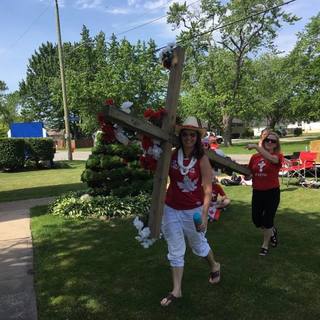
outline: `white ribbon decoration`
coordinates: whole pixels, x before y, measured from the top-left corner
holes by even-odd
[[[188,166],[184,166],[183,162],[184,158],[183,151],[181,147],[178,151],[178,162],[180,173],[185,176],[186,175],[188,174],[191,168],[193,168],[197,161],[198,160],[193,157],[192,157],[190,162]]]

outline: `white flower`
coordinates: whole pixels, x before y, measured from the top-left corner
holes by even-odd
[[[136,217],[133,222],[133,225],[137,228],[138,232],[138,236],[135,237],[136,240],[139,241],[143,248],[148,248],[157,240],[155,239],[151,239],[150,236],[151,232],[149,227],[144,227],[143,223],[142,222],[139,218],[140,217]]]
[[[126,136],[122,127],[118,125],[117,126],[114,132],[115,134],[116,139],[121,143],[125,145],[128,145],[129,144],[129,140],[127,136]]]
[[[91,201],[92,197],[88,194],[85,194],[81,196],[80,199],[82,202],[87,202]]]
[[[148,227],[146,227],[142,229],[139,233],[142,238],[147,238],[149,237],[151,232],[150,233],[150,228]]]
[[[123,112],[130,113],[131,111],[130,109],[133,104],[132,102],[128,101],[124,102],[120,107],[120,108]]]
[[[139,232],[141,231],[144,226],[143,222],[138,218],[140,217],[136,217],[133,222],[133,224]]]
[[[153,147],[152,152],[153,158],[157,160],[160,158],[162,151],[163,150],[159,147],[160,146],[155,144]]]

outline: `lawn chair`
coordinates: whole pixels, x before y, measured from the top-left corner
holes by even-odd
[[[315,152],[300,152],[299,160],[303,168],[303,176],[305,180],[307,175],[309,176],[310,174],[315,180],[317,183],[317,170],[316,163],[317,153]]]
[[[279,174],[282,178],[282,184],[283,182],[283,178],[286,177],[287,179],[287,187],[288,187],[290,180],[295,177],[297,178],[299,182],[303,181],[305,179],[303,173],[303,167],[301,163],[300,158],[298,159],[288,159],[284,158],[281,169],[280,168]]]

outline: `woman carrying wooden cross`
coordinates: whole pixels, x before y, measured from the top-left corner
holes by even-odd
[[[172,273],[173,288],[171,292],[161,300],[161,306],[165,307],[170,305],[173,301],[182,296],[181,286],[184,268],[184,259],[186,248],[186,244],[185,240],[186,238],[194,254],[204,258],[208,261],[210,269],[209,280],[210,284],[217,284],[220,280],[220,264],[214,260],[214,256],[212,251],[205,236],[208,219],[208,211],[212,194],[212,169],[208,158],[205,154],[201,143],[201,139],[205,134],[205,129],[201,128],[197,125],[191,125],[192,119],[190,118],[181,126],[177,126],[176,131],[179,136],[180,147],[173,151],[169,172],[170,184],[166,195],[164,212],[162,222],[162,231],[167,242],[168,246],[168,259],[171,265]],[[201,214],[202,222],[196,229],[193,219],[194,214],[198,212]]]

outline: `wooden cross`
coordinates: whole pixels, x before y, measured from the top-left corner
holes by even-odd
[[[177,138],[174,133],[176,121],[176,113],[179,97],[184,58],[184,49],[178,46],[174,49],[169,78],[166,101],[165,107],[167,112],[162,122],[162,127],[160,128],[142,119],[135,118],[120,110],[111,106],[107,106],[104,110],[107,119],[144,134],[160,140],[161,144],[162,152],[157,164],[157,168],[154,175],[152,198],[151,207],[149,217],[149,225],[152,238],[158,238],[160,234],[160,229],[167,185],[167,181],[173,145],[177,145]],[[251,174],[247,168],[240,165],[230,159],[218,155],[212,151],[208,151],[207,153],[210,159],[219,164],[229,168],[235,171],[247,175]]]

